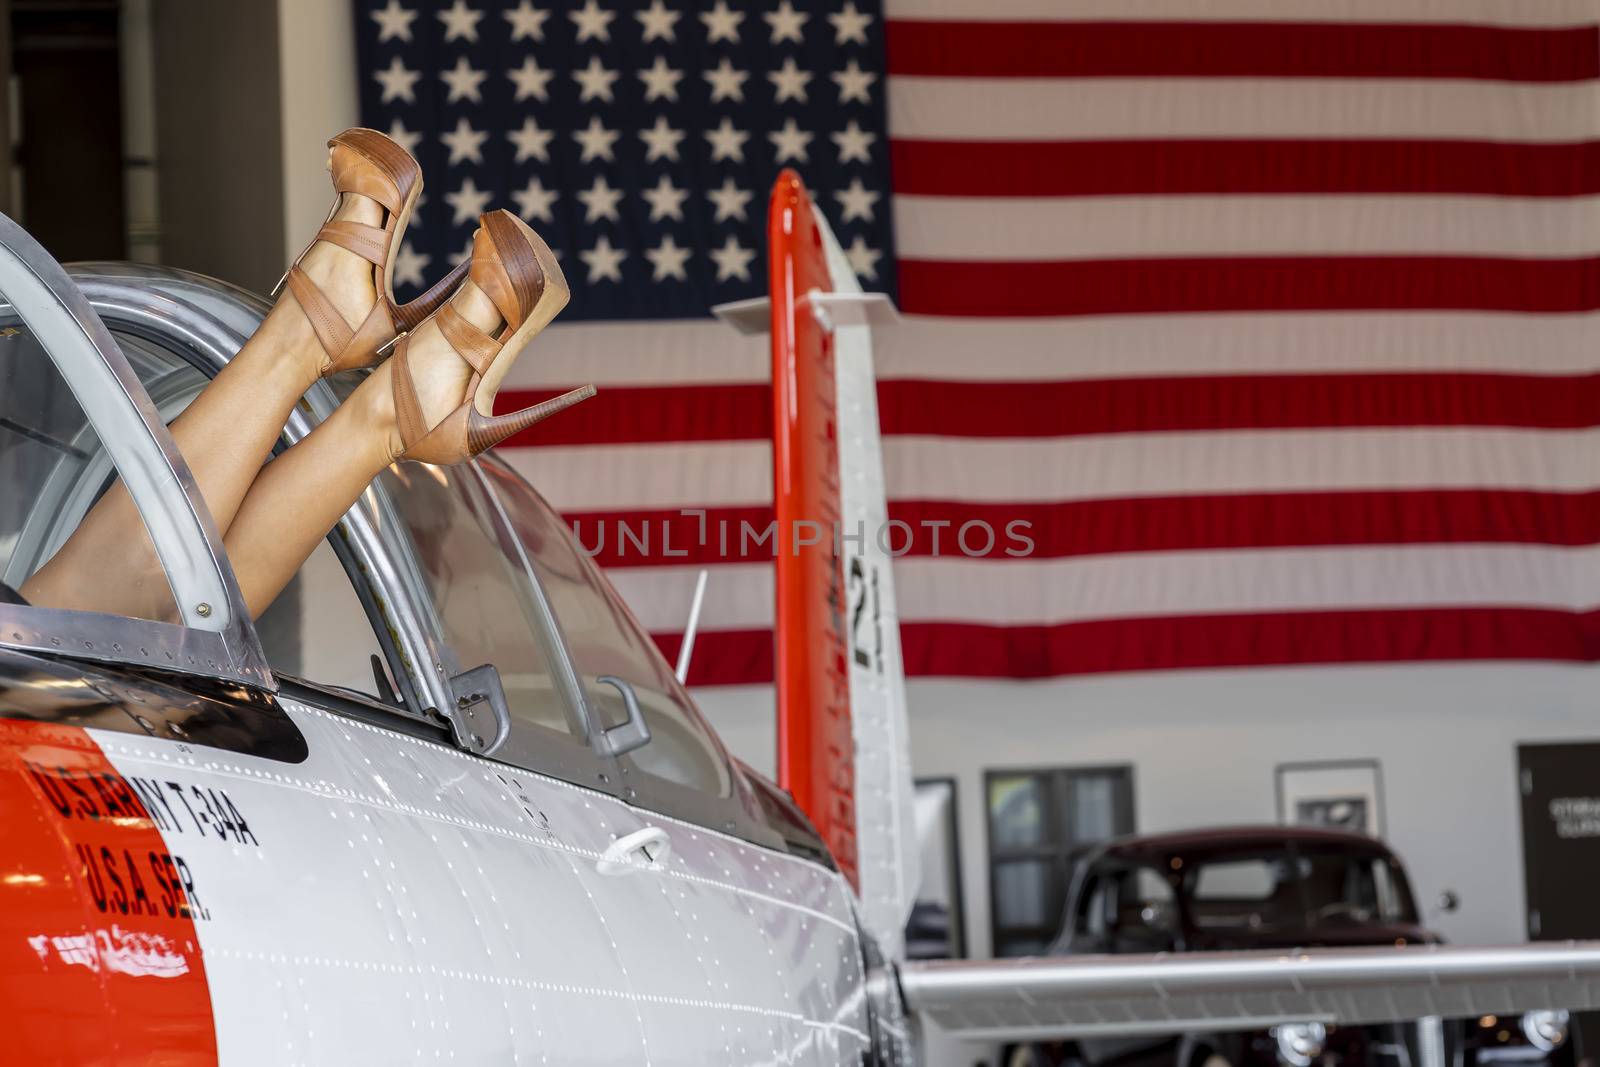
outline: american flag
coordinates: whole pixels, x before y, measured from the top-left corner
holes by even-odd
[[[713,568],[691,680],[705,685],[771,680],[772,564],[716,532],[770,519],[769,393],[764,350],[707,318],[710,304],[761,291],[763,195],[780,164],[801,170],[869,288],[892,292],[907,318],[878,336],[879,395],[892,514],[919,532],[896,572],[910,674],[1017,678],[1168,668],[1467,659],[1596,660],[1600,525],[1600,6],[1593,0],[790,0],[361,2],[357,10],[365,122],[412,141],[430,182],[401,276],[430,282],[462,250],[478,209],[509,205],[551,237],[575,286],[574,306],[516,366],[508,405],[595,380],[601,398],[513,443],[506,453],[579,529],[642,619],[673,651],[700,565]],[[970,520],[1031,522],[1032,555],[963,555],[953,532]]]

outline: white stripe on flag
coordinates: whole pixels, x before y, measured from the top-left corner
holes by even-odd
[[[1272,195],[1021,198],[960,198],[899,195],[894,201],[897,254],[906,258],[950,260],[1036,260],[1127,259],[1186,256],[1363,255],[1463,255],[1509,257],[1590,256],[1600,244],[1600,197],[1551,197]]]
[[[1571,374],[1600,370],[1600,313],[1543,315],[1490,312],[1356,312],[1348,313],[1189,314],[1023,319],[975,319],[910,315],[895,325],[873,329],[879,379],[994,380],[1051,380],[1216,374],[1339,372],[1482,371],[1527,374]],[[585,323],[550,327],[508,374],[506,388],[547,388],[593,381],[601,386],[765,382],[771,377],[765,337],[745,338],[709,319],[617,325]]]
[[[889,19],[957,21],[1224,21],[1487,24],[1494,25],[1556,27],[1593,22],[1600,11],[1591,0],[1344,0],[1168,0],[982,0],[885,0],[885,12]]]
[[[897,436],[883,441],[890,500],[945,500],[1002,503],[1252,493],[1465,488],[1581,491],[1600,485],[1600,430],[1557,431],[1457,427],[1430,428],[1150,433],[1051,438],[972,438]],[[574,512],[765,504],[771,501],[770,445],[763,440],[695,444],[576,446],[506,449],[501,452],[559,511]]]
[[[1531,84],[1441,79],[1079,78],[993,78],[896,76],[888,78],[889,129],[895,138],[957,141],[1200,138],[1380,138],[1467,139],[1521,142],[1574,141],[1590,138],[1600,120],[1594,83]]]
[[[1584,610],[1600,605],[1600,547],[1564,548],[1539,546],[1422,545],[1333,548],[1211,551],[995,561],[954,556],[901,558],[894,565],[901,621],[936,621],[1007,625],[1051,624],[1098,619],[1260,612],[1465,605]],[[770,561],[718,565],[711,569],[702,618],[707,629],[751,629],[771,626],[774,600],[773,569]],[[698,571],[695,567],[616,568],[608,573],[646,629],[665,633],[680,630]]]

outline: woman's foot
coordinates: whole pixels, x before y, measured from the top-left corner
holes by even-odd
[[[439,426],[464,401],[474,372],[472,366],[456,353],[434,316],[405,336],[406,358],[402,368],[408,372],[425,427]],[[396,364],[391,360],[380,365],[358,392],[370,394],[362,398],[375,432],[384,436],[391,459],[399,459],[405,450],[395,397]],[[462,283],[448,302],[448,307],[475,328],[492,337],[505,325],[502,317],[489,297],[469,280]]]
[[[595,393],[591,385],[516,413],[495,417],[492,406],[501,381],[518,355],[567,302],[569,291],[552,251],[527,225],[506,211],[484,214],[473,242],[469,276],[451,300],[401,340],[392,359],[374,375],[373,384],[387,383],[390,455],[440,464],[462,462],[521,430]]]
[[[371,315],[379,300],[374,265],[345,247],[317,239],[299,259],[297,266],[321,293],[352,334]],[[274,309],[262,328],[281,331],[282,351],[291,352],[302,362],[307,383],[329,373],[333,360],[320,341],[309,309],[303,307],[295,292],[286,285],[280,290]],[[379,203],[358,194],[344,193],[329,220],[381,227],[385,211]]]
[[[339,201],[307,250],[293,263],[282,281],[288,287],[273,314],[281,322],[298,314],[300,322],[285,327],[324,374],[374,365],[400,332],[418,324],[442,304],[465,274],[454,270],[430,290],[407,305],[396,305],[392,287],[393,269],[406,226],[422,189],[421,169],[413,157],[386,135],[368,129],[349,129],[329,141],[328,167]]]

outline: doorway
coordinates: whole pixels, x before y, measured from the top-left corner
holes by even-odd
[[[1600,937],[1600,909],[1595,906],[1595,885],[1600,883],[1600,742],[1524,744],[1518,746],[1518,786],[1521,802],[1527,934],[1530,940],[1590,939]],[[1600,1012],[1574,1016],[1578,1055],[1590,1060],[1600,1048]]]

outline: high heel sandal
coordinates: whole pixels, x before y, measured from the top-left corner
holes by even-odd
[[[492,414],[497,389],[520,352],[566,305],[570,292],[552,250],[527,224],[508,211],[498,210],[481,216],[469,264],[469,280],[491,300],[504,321],[493,336],[479,329],[447,303],[431,316],[444,339],[472,371],[462,402],[438,424],[429,428],[410,372],[408,350],[410,334],[402,337],[391,359],[394,402],[404,458],[440,465],[460,462],[483,452],[509,437],[596,394],[594,385],[586,385],[518,412],[497,416]]]
[[[379,131],[352,127],[330,139],[332,181],[338,195],[322,228],[291,265],[272,292],[275,296],[285,283],[309,321],[327,357],[322,375],[372,365],[403,331],[413,328],[436,310],[451,296],[467,272],[465,263],[406,305],[396,305],[393,290],[393,273],[402,238],[423,186],[420,166],[406,150]],[[298,264],[318,241],[333,243],[373,263],[377,302],[364,321],[354,330],[336,306]],[[386,213],[383,227],[332,219],[345,193],[364,196],[378,203]]]

